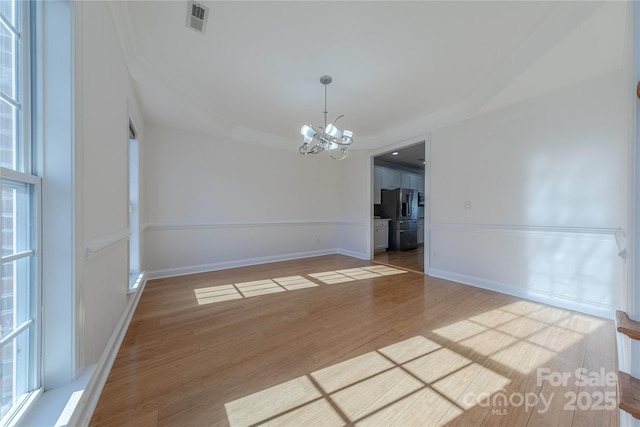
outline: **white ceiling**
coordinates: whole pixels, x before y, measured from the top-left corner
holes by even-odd
[[[497,108],[581,80],[622,68],[625,45],[627,4],[623,2],[433,1],[324,1],[205,1],[211,12],[205,35],[186,27],[187,1],[112,2],[110,6],[146,121],[232,138],[295,148],[300,142],[299,127],[305,123],[322,124],[324,93],[318,77],[328,73],[334,80],[328,87],[328,120],[344,114],[339,127],[354,130],[354,148],[380,148],[485,110]]]
[[[419,143],[376,156],[375,159],[376,162],[382,162],[395,165],[404,166],[418,170],[425,170],[425,142],[421,142]]]

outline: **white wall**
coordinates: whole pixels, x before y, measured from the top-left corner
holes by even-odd
[[[146,144],[143,154],[147,167],[142,179],[146,193],[146,224],[144,232],[145,254],[143,267],[152,278],[330,253],[336,251],[339,214],[337,199],[339,188],[338,164],[324,156],[301,156],[294,145],[290,150],[273,149],[262,145],[232,142],[222,139],[147,123],[146,130]]]
[[[434,131],[431,135],[431,267],[428,274],[602,314],[609,314],[620,305],[624,294],[623,262],[617,255],[617,248],[613,234],[617,228],[626,229],[626,197],[628,118],[627,85],[624,73],[620,71],[596,78]],[[471,202],[471,209],[464,209],[465,200]]]
[[[129,114],[134,118],[142,144],[144,131],[125,60],[123,56],[108,6],[103,2],[85,2],[76,6],[76,13],[80,14],[76,31],[76,119],[77,123],[76,148],[78,167],[76,178],[77,212],[76,222],[77,238],[77,300],[78,308],[77,329],[80,367],[97,363],[120,318],[127,302],[128,282],[128,134]]]
[[[368,152],[358,151],[351,151],[347,158],[339,162],[339,185],[337,193],[340,219],[338,246],[339,253],[363,259],[369,259],[372,252],[372,202],[373,168],[371,156]]]

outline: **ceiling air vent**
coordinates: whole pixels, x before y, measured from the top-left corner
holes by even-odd
[[[187,26],[197,32],[204,33],[209,13],[209,8],[193,0],[188,0],[187,21]]]

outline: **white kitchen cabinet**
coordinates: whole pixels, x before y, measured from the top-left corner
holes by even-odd
[[[381,168],[382,172],[382,189],[392,189],[401,188],[402,180],[402,173],[399,171],[385,168]]]
[[[416,174],[404,172],[402,174],[402,188],[404,188],[416,190],[418,189],[418,177]]]
[[[417,243],[419,244],[423,244],[424,242],[424,219],[419,219],[417,222]]]
[[[383,251],[388,248],[389,236],[389,219],[374,219],[374,251]]]
[[[424,193],[425,191],[425,176],[423,175],[418,175],[418,185],[417,189],[419,193],[420,192]]]
[[[382,177],[383,168],[379,167],[374,167],[374,189],[373,204],[380,204],[381,202]]]

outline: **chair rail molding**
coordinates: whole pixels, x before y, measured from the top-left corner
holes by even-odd
[[[99,237],[88,241],[85,245],[85,260],[89,260],[114,247],[129,240],[130,236],[130,231],[128,227]]]
[[[618,228],[579,227],[553,226],[514,225],[510,224],[487,224],[465,223],[454,223],[432,222],[428,224],[430,229],[471,229],[494,230],[503,230],[519,232],[553,233],[570,234],[579,234],[608,235],[614,237],[620,229]]]
[[[341,222],[336,220],[332,221],[322,220],[307,221],[303,220],[297,221],[253,221],[231,222],[204,222],[200,223],[186,222],[147,223],[141,229],[148,231],[179,230],[202,229],[235,228],[264,227],[282,227],[305,226],[327,226],[336,225]]]

